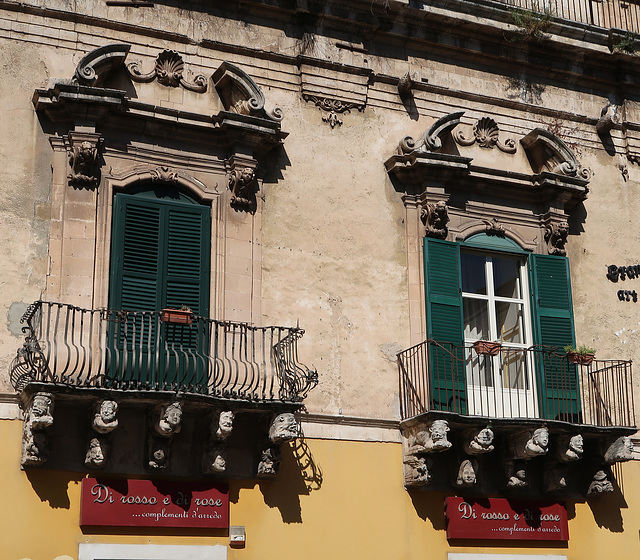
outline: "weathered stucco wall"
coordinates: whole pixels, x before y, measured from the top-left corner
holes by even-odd
[[[462,42],[461,56],[450,57],[455,41],[445,28],[439,32],[449,46],[428,54],[412,43],[366,52],[335,46],[348,38],[338,33],[324,35],[319,22],[304,29],[295,21],[265,26],[271,12],[252,13],[243,20],[239,12],[225,18],[213,8],[202,13],[160,4],[152,9],[116,8],[93,2],[79,3],[72,16],[54,17],[66,3],[33,2],[34,9],[22,12],[13,7],[1,13],[4,78],[0,86],[8,116],[0,124],[5,162],[0,177],[3,270],[0,305],[6,317],[0,328],[0,368],[5,388],[8,365],[20,341],[15,321],[27,303],[39,297],[46,283],[47,263],[51,147],[31,103],[32,92],[53,77],[71,77],[76,64],[89,49],[112,42],[132,43],[131,60],[141,60],[148,69],[159,50],[170,47],[184,55],[190,72],[208,75],[225,59],[240,65],[262,86],[269,107],[280,106],[284,113],[283,129],[290,133],[274,166],[262,174],[262,321],[266,324],[300,324],[307,332],[300,344],[301,360],[318,369],[321,383],[307,401],[310,411],[387,418],[398,417],[395,351],[410,345],[404,210],[400,193],[395,191],[382,165],[404,136],[420,137],[437,117],[462,109],[467,127],[486,114],[496,119],[502,134],[518,139],[536,126],[551,128],[576,151],[583,165],[594,171],[588,200],[574,211],[569,249],[578,340],[598,347],[598,358],[637,358],[635,304],[617,301],[616,290],[633,286],[632,280],[614,285],[605,278],[605,264],[634,264],[640,229],[631,207],[640,177],[636,166],[622,156],[626,144],[621,129],[612,130],[614,155],[607,154],[594,125],[612,90],[608,81],[614,70],[604,70],[601,81],[592,81],[585,69],[591,62],[579,58],[564,72],[547,72],[540,61],[524,72],[519,62],[532,58],[536,47],[508,42],[497,52],[482,57],[482,40]],[[318,68],[301,77],[300,55],[341,63],[342,96],[364,96],[365,109],[338,114],[343,123],[333,128],[321,118],[327,115],[301,96],[300,80],[329,87],[339,71]],[[216,100],[157,87],[157,104],[196,110],[215,106]],[[413,71],[419,84],[408,101],[400,98],[393,80]],[[522,152],[510,158],[500,154],[500,165],[511,171],[524,170],[527,161]],[[498,155],[475,147],[469,149],[479,163],[497,165]],[[621,173],[618,164],[628,168],[628,180]],[[503,56],[504,65],[495,66],[496,56]]]

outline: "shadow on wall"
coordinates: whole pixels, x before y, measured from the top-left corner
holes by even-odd
[[[258,487],[262,493],[265,504],[271,508],[277,508],[280,512],[283,523],[302,523],[302,513],[299,495],[308,495],[312,492],[321,488],[323,480],[322,470],[316,463],[304,439],[299,439],[291,443],[284,444],[281,449],[282,458],[278,475],[270,480],[262,480],[258,482]],[[230,487],[230,502],[238,503],[240,488],[251,489],[255,487],[255,482],[247,481]]]
[[[68,494],[68,490],[70,483],[80,484],[80,482],[85,476],[81,473],[57,472],[47,470],[45,471],[29,469],[25,471],[27,477],[34,491],[43,502],[48,502],[51,508],[55,508],[70,509],[70,499]]]

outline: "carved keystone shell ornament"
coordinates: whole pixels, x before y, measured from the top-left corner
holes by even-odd
[[[126,65],[132,80],[138,82],[150,82],[157,78],[157,82],[168,87],[176,87],[181,86],[191,91],[202,93],[207,90],[207,80],[203,74],[196,75],[192,81],[187,80],[184,76],[184,61],[181,55],[176,51],[165,49],[157,55],[153,71],[146,74],[142,72],[139,61],[133,62]]]
[[[454,131],[453,136],[455,141],[462,146],[470,146],[477,142],[480,147],[491,149],[495,146],[503,152],[512,154],[516,152],[517,148],[515,141],[510,138],[506,139],[504,143],[499,140],[499,128],[495,120],[489,117],[481,117],[473,127],[473,137],[468,137],[460,130]]]

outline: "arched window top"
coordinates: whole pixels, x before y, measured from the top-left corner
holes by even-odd
[[[520,245],[513,240],[507,237],[493,235],[489,235],[485,233],[477,233],[466,239],[463,243],[464,246],[468,246],[491,250],[516,252],[523,253],[526,251]]]
[[[184,203],[187,204],[203,204],[193,194],[177,186],[164,183],[152,183],[144,181],[135,183],[126,189],[123,193],[135,196],[138,198],[144,198],[154,200],[160,200]]]

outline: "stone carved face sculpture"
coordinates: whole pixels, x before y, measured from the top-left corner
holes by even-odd
[[[492,445],[494,438],[493,430],[489,427],[485,427],[476,433],[471,440],[465,447],[465,451],[469,454],[474,455],[490,452],[494,450],[494,446]]]
[[[604,470],[600,470],[595,473],[593,478],[587,491],[587,495],[595,495],[605,493],[609,493],[614,492],[614,488],[612,483],[608,479],[607,474]]]
[[[223,446],[219,445],[211,448],[208,454],[208,468],[209,472],[214,473],[221,473],[226,470],[227,462],[227,451]]]
[[[113,422],[116,418],[118,407],[117,403],[112,400],[104,400],[100,405],[100,416],[103,422],[108,423]]]
[[[226,440],[232,432],[233,425],[234,415],[232,411],[224,411],[219,414],[217,429],[215,431],[217,439]]]
[[[630,437],[625,436],[621,436],[609,446],[604,456],[605,461],[609,463],[628,461],[632,459],[634,450],[633,443]]]
[[[472,486],[477,482],[476,471],[474,465],[471,460],[466,459],[461,462],[456,482],[456,486],[468,487]]]
[[[92,425],[94,430],[100,433],[108,433],[118,426],[117,414],[118,408],[118,404],[112,400],[105,400],[100,403],[99,408],[94,417]]]
[[[531,438],[527,442],[525,446],[524,452],[527,457],[533,457],[546,454],[549,441],[549,433],[547,427],[542,427],[535,430]]]
[[[281,458],[278,448],[272,446],[266,448],[261,451],[261,458],[259,462],[257,471],[259,477],[264,478],[272,477],[277,475]]]
[[[438,451],[450,448],[452,445],[447,438],[447,433],[449,430],[448,422],[444,420],[435,420],[429,427],[429,432],[430,440],[425,446],[426,450],[433,450]]]
[[[294,440],[300,436],[300,426],[295,417],[292,413],[282,413],[275,418],[272,423],[269,430],[269,438],[272,443],[281,443]]]
[[[570,438],[569,444],[569,448],[575,453],[579,455],[583,454],[583,448],[584,444],[583,435],[577,434]]]
[[[169,436],[179,432],[181,428],[182,410],[180,403],[172,403],[166,407],[162,416],[158,423],[157,430],[160,435]]]
[[[50,395],[46,393],[36,393],[34,396],[31,408],[31,413],[32,417],[40,417],[51,416],[52,400]]]
[[[428,469],[426,458],[413,455],[409,455],[405,457],[403,466],[404,474],[404,483],[406,487],[417,486],[425,486],[429,484],[431,480],[431,474]]]
[[[85,458],[85,465],[91,468],[101,468],[106,462],[106,452],[105,443],[95,436],[89,442],[87,452]]]

